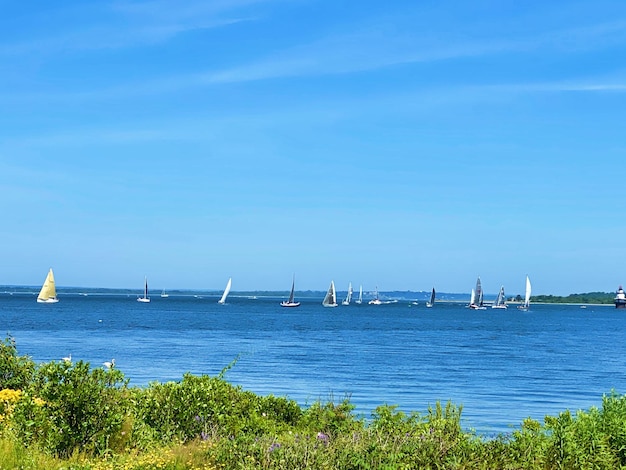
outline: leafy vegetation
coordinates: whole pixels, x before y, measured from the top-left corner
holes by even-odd
[[[131,388],[120,370],[92,368],[85,362],[53,362],[36,365],[27,357],[18,355],[13,339],[7,338],[0,346],[0,468],[97,470],[184,469],[415,469],[605,469],[626,468],[626,397],[613,392],[603,397],[602,406],[573,414],[568,411],[546,417],[544,423],[528,419],[510,434],[487,438],[463,429],[460,424],[462,408],[451,403],[438,403],[424,413],[405,413],[387,405],[376,408],[368,420],[355,416],[350,400],[315,402],[304,409],[288,398],[256,395],[226,382],[222,375],[232,364],[216,377],[185,375],[179,382],[153,383],[144,388]]]
[[[531,302],[542,303],[562,303],[585,304],[614,304],[615,293],[595,292],[589,292],[591,293],[572,294],[565,296],[543,295],[532,296]]]

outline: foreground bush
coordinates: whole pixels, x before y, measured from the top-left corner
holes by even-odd
[[[626,468],[626,397],[612,393],[603,397],[601,407],[573,413],[565,411],[556,416],[546,416],[544,424],[529,418],[510,434],[487,439],[461,428],[461,407],[438,403],[423,413],[405,413],[387,405],[378,407],[368,421],[353,414],[354,407],[347,398],[337,402],[316,402],[305,408],[286,398],[256,395],[226,382],[221,374],[217,377],[185,375],[180,382],[154,383],[144,388],[131,388],[119,370],[92,369],[86,362],[54,362],[36,365],[27,357],[18,355],[13,341],[9,337],[0,347],[0,468],[97,470],[182,469],[379,469],[609,469]]]

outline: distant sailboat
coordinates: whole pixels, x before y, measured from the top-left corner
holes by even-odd
[[[296,302],[294,297],[295,295],[295,275],[294,275],[292,280],[292,284],[290,293],[288,301],[284,301],[279,304],[283,307],[296,307],[300,306],[300,302]]]
[[[350,304],[352,297],[353,291],[351,281],[349,284],[348,292],[345,300],[343,302],[342,300],[342,305],[346,306]]]
[[[54,276],[51,267],[46,278],[37,298],[37,303],[55,303],[59,301],[56,295],[56,290]]]
[[[531,292],[531,284],[528,276],[526,276],[525,294],[524,303],[518,306],[517,308],[524,311],[529,311]]]
[[[226,299],[231,289],[232,282],[232,278],[229,278],[229,279],[226,286],[221,298],[220,299],[218,302],[220,304],[225,304]]]
[[[376,285],[375,294],[375,298],[369,301],[368,304],[373,305],[381,305],[382,303],[383,302],[379,299],[379,295],[377,286]]]
[[[470,302],[469,306],[471,309],[484,310],[487,308],[483,304],[483,292],[480,277],[477,278],[475,292],[473,289],[474,296]],[[476,302],[473,301],[476,300]]]
[[[435,302],[435,296],[436,294],[434,286],[431,292],[430,299],[426,304],[427,307],[433,307]]]
[[[363,294],[362,284],[359,289],[359,296],[357,300],[354,302],[357,304],[361,304],[362,302],[362,292]]]
[[[145,303],[149,303],[150,302],[150,298],[148,296],[148,288],[147,277],[145,278],[144,289],[144,293],[143,297],[141,297],[137,298],[137,301]]]
[[[164,288],[160,296],[162,298],[167,298],[169,297],[169,293],[168,295],[165,290]]]
[[[329,288],[323,301],[322,304],[325,307],[334,307],[338,306],[337,301],[336,292],[335,288],[334,281],[331,281]]]
[[[505,297],[504,288],[502,285],[501,288],[495,301],[491,308],[496,309],[507,309],[507,306],[505,302]]]

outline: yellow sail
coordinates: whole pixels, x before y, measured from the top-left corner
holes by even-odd
[[[50,269],[40,292],[37,299],[38,302],[47,303],[57,302],[58,300],[56,297],[56,290],[54,277],[52,269]]]

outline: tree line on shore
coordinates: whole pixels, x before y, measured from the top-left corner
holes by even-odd
[[[597,292],[588,292],[590,293],[570,294],[567,296],[541,295],[533,295],[531,298],[531,302],[542,303],[562,303],[585,304],[614,304],[615,293]],[[517,296],[517,300],[522,301],[521,296]]]

